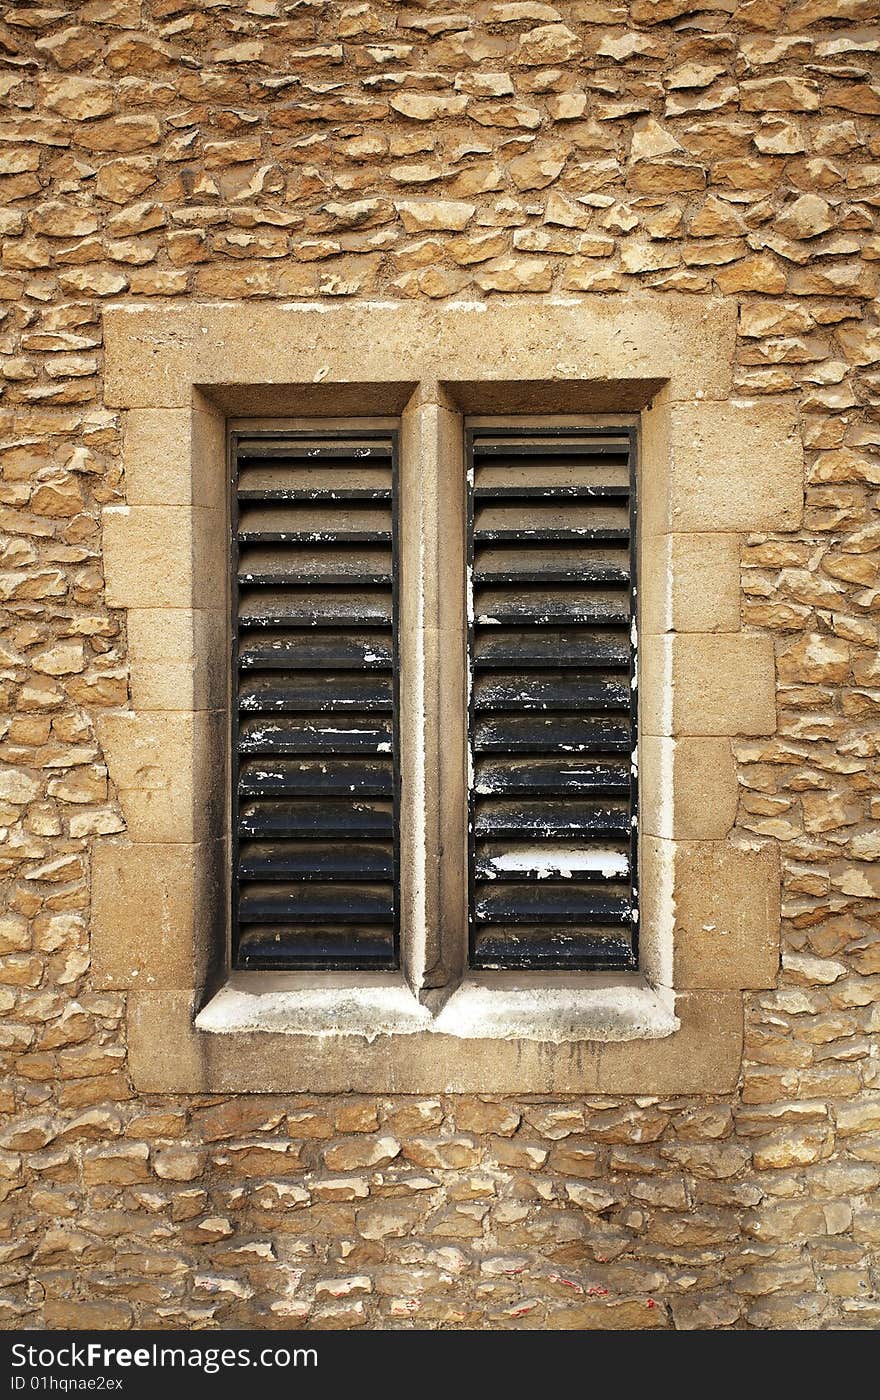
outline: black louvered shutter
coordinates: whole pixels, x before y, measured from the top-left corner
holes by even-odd
[[[233,897],[236,965],[243,968],[358,969],[397,965],[396,568],[396,434],[359,431],[348,432],[240,434],[234,437],[233,554]]]
[[[469,430],[469,510],[470,949],[472,965],[484,968],[633,968],[636,964],[636,717],[633,439],[628,429],[473,429]]]

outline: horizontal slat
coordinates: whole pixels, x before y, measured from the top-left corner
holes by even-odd
[[[630,818],[627,803],[605,803],[601,805],[581,801],[557,799],[542,802],[484,801],[478,804],[475,816],[475,832],[477,836],[528,838],[544,838],[581,836],[591,839],[608,836],[621,837],[630,834]]]
[[[631,687],[616,675],[595,674],[586,679],[566,673],[553,677],[543,673],[532,674],[528,672],[520,675],[489,674],[477,679],[474,689],[474,703],[478,710],[524,711],[529,710],[628,710],[631,702]]]
[[[508,842],[503,844],[481,841],[476,852],[475,874],[478,879],[521,880],[584,879],[600,881],[619,881],[629,878],[630,866],[628,843],[622,841],[590,844],[566,844],[543,841],[533,844]]]
[[[349,540],[353,542],[375,541],[380,542],[391,541],[391,510],[340,503],[335,509],[312,505],[244,506],[240,512],[237,535],[240,542],[304,542]]]
[[[539,921],[553,924],[602,925],[625,925],[631,921],[632,907],[630,900],[624,896],[613,897],[604,893],[595,884],[575,884],[569,880],[556,883],[528,884],[526,883],[477,885],[475,901],[475,916],[479,922],[510,924],[532,924]]]
[[[267,800],[247,803],[241,807],[239,817],[239,834],[243,837],[272,839],[305,837],[322,838],[348,837],[352,839],[373,838],[391,838],[394,828],[393,806],[390,801],[342,801],[330,799],[317,802],[280,802]]]
[[[472,960],[476,967],[484,969],[504,968],[555,969],[588,969],[593,971],[634,968],[635,964],[630,939],[610,929],[575,927],[555,928],[547,923],[536,927],[483,925],[476,930]]]
[[[387,796],[393,794],[393,772],[390,757],[365,760],[334,758],[248,758],[240,765],[238,791],[240,796],[309,796],[313,794],[342,795]]]
[[[247,842],[242,844],[239,855],[239,870],[242,878],[269,881],[295,878],[306,881],[349,880],[391,880],[393,873],[393,855],[390,843],[380,844],[347,840],[329,844],[313,841],[280,840],[273,842]]]
[[[263,629],[257,632],[246,629],[239,640],[239,664],[242,669],[343,669],[390,670],[393,663],[393,645],[390,631],[360,631],[348,633],[338,630],[321,633],[313,631],[291,631]]]
[[[479,466],[484,458],[515,468],[521,466],[522,459],[570,457],[575,460],[616,458],[628,462],[630,438],[624,433],[601,434],[592,432],[578,433],[541,434],[511,432],[502,434],[481,431],[475,438],[473,448],[474,460]]]
[[[630,641],[627,631],[590,631],[574,628],[562,631],[549,628],[518,630],[491,627],[482,631],[475,641],[475,662],[478,667],[514,666],[523,667],[603,667],[628,668],[630,660]]]
[[[267,590],[249,588],[242,592],[238,613],[240,624],[252,626],[359,626],[392,625],[392,601],[388,592],[329,592],[297,591],[293,589]]]
[[[241,930],[238,954],[238,965],[247,969],[281,970],[293,967],[302,971],[325,969],[354,970],[364,968],[390,968],[395,965],[393,933],[389,926],[350,925],[339,927],[321,925],[298,925],[291,922],[282,924],[265,923],[246,926]]]
[[[575,592],[571,589],[549,587],[538,590],[526,587],[516,587],[509,589],[479,589],[475,601],[475,623],[489,626],[524,622],[532,625],[591,624],[628,625],[630,620],[628,596],[624,590],[582,589]]]
[[[242,712],[329,712],[351,710],[390,712],[393,707],[393,678],[385,673],[321,672],[316,674],[292,673],[273,673],[268,676],[247,673],[239,688],[239,707]]]
[[[325,719],[281,716],[243,719],[239,727],[239,752],[245,754],[370,753],[392,753],[393,731],[391,718],[355,718],[335,715]]]
[[[525,761],[520,758],[484,760],[477,765],[474,789],[478,795],[549,794],[589,793],[628,796],[631,776],[629,763],[590,764],[578,759],[560,758]]]
[[[543,542],[554,544],[569,542],[579,545],[588,540],[600,543],[620,543],[628,541],[628,531],[612,525],[589,527],[561,524],[553,526],[512,521],[508,523],[484,527],[475,538],[478,544],[507,542],[517,544],[524,539],[534,542]]]
[[[605,585],[628,584],[630,573],[629,551],[624,548],[602,547],[586,550],[572,546],[554,549],[545,546],[523,545],[516,547],[506,546],[482,546],[476,550],[474,566],[474,582],[477,587],[483,584],[539,582],[551,587],[555,583],[594,584]]]
[[[474,748],[477,753],[522,753],[526,752],[611,753],[629,752],[633,746],[629,718],[613,719],[597,715],[530,715],[519,717],[505,714],[497,717],[477,719],[474,734]]]
[[[360,465],[367,459],[387,460],[392,456],[392,444],[388,436],[372,438],[353,435],[341,436],[335,439],[329,435],[279,438],[259,437],[238,439],[238,460],[241,467],[265,460],[287,461],[293,464],[338,462],[342,470]]]
[[[336,923],[382,923],[393,921],[393,889],[390,883],[361,884],[338,882],[325,883],[297,881],[292,883],[268,882],[243,883],[240,888],[239,918],[242,923],[288,921],[303,924],[331,922]]]
[[[390,549],[383,545],[348,545],[339,547],[323,546],[311,549],[299,546],[248,545],[239,552],[238,584],[284,585],[328,587],[337,584],[383,585],[390,587],[392,579],[392,561]]]
[[[318,501],[328,497],[334,500],[391,500],[392,490],[390,466],[380,463],[370,467],[352,467],[346,464],[322,467],[260,462],[240,468],[238,480],[238,496],[240,501],[259,499]]]
[[[482,502],[476,507],[474,523],[474,541],[510,538],[517,541],[535,538],[627,539],[629,534],[629,514],[627,505],[614,498],[604,498],[585,503],[578,501],[536,501]]]

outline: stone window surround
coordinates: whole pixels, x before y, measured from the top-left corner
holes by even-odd
[[[127,835],[96,842],[93,864],[92,961],[98,985],[128,990],[129,1066],[136,1087],[153,1092],[368,1091],[380,1092],[681,1093],[730,1091],[738,1079],[742,1042],[742,991],[774,985],[778,969],[780,897],[776,849],[731,833],[738,795],[730,738],[776,731],[773,639],[740,631],[739,537],[750,531],[796,529],[803,507],[803,460],[791,402],[731,398],[736,309],[718,299],[645,292],[630,296],[504,299],[487,303],[261,303],[111,307],[105,314],[105,403],[123,410],[127,504],[104,510],[104,553],[108,604],[127,610],[132,705],[99,719],[100,740],[127,821]],[[463,414],[640,415],[640,569],[641,959],[640,974],[467,974],[448,1001],[430,988],[462,976],[463,847],[454,829],[464,808],[461,770],[437,758],[463,744],[464,707],[454,703],[463,660],[457,598],[438,585],[437,561],[461,548],[461,483]],[[402,710],[404,968],[399,976],[294,974],[227,974],[223,958],[226,916],[225,785],[226,709],[226,580],[227,424],[230,418],[344,417],[399,414],[402,426]]]

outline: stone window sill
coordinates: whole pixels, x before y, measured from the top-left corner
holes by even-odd
[[[236,974],[200,1008],[201,997],[194,989],[134,989],[129,993],[128,1016],[131,1074],[143,1093],[362,1093],[677,1094],[731,1091],[740,1073],[743,1021],[741,992],[703,988],[673,993],[653,989],[637,974],[604,978],[569,977],[557,989],[542,986],[540,977],[520,978],[515,974],[489,974],[464,981],[447,1001],[433,1010],[417,1001],[401,977],[365,977],[349,992],[324,977],[299,975],[295,992],[289,974]]]
[[[534,1041],[557,1045],[567,1042],[611,1042],[661,1039],[679,1029],[671,990],[653,988],[640,976],[615,977],[577,976],[557,978],[499,973],[467,978],[435,1011],[416,999],[401,977],[362,974],[356,987],[338,977],[252,973],[233,975],[196,1016],[195,1029],[214,1035],[261,1033],[331,1038],[354,1036],[372,1042],[380,1037],[431,1034],[466,1040]]]

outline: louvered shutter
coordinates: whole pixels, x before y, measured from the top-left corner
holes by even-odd
[[[636,964],[636,717],[633,442],[628,430],[473,429],[469,430],[470,918],[471,963],[480,968],[633,968]]]
[[[236,965],[243,968],[346,969],[392,967],[397,963],[396,594],[396,436],[390,431],[362,433],[240,435],[234,438],[233,587],[233,895]]]

